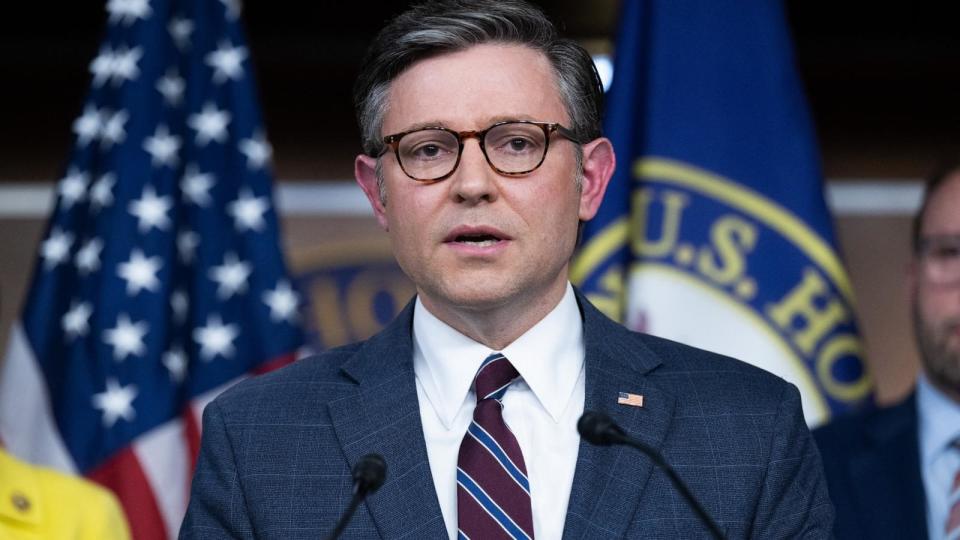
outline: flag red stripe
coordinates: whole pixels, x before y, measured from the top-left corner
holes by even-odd
[[[165,525],[151,487],[131,447],[121,450],[99,467],[88,474],[88,478],[112,490],[117,496],[124,510],[135,540],[167,540],[168,536]]]
[[[201,429],[190,403],[182,413],[184,436],[189,454],[189,461],[188,478],[185,479],[185,485],[188,495],[191,485],[192,474],[195,469],[199,451],[201,435]]]
[[[254,368],[251,372],[252,375],[261,375],[285,366],[291,363],[295,360],[297,355],[295,351],[287,354],[280,356],[259,365]]]

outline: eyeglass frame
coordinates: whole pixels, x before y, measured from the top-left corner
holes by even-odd
[[[387,147],[375,157],[380,158],[392,149],[399,165],[404,174],[415,181],[423,183],[436,183],[447,179],[456,172],[463,153],[465,140],[472,138],[477,139],[482,153],[489,166],[499,174],[512,177],[522,176],[531,173],[540,167],[545,160],[550,146],[551,135],[555,133],[578,145],[584,144],[573,131],[558,123],[544,122],[528,120],[506,120],[497,122],[482,130],[475,130],[457,131],[440,126],[430,126],[422,127],[386,136],[381,140]],[[522,172],[510,172],[504,171],[495,166],[491,161],[485,147],[485,136],[489,131],[505,124],[526,124],[538,126],[542,129],[545,137],[543,153],[538,163],[530,169]],[[399,147],[400,141],[405,135],[428,130],[444,131],[455,136],[458,142],[458,154],[453,166],[449,172],[437,178],[427,179],[417,178],[407,172],[399,155]]]
[[[921,274],[925,280],[934,285],[943,286],[955,286],[960,285],[960,274],[950,279],[931,279],[930,269],[931,258],[931,247],[937,242],[947,239],[956,241],[960,245],[960,235],[954,234],[947,234],[943,235],[931,235],[920,238],[916,249],[915,256],[921,268]],[[960,258],[960,254],[956,257]]]

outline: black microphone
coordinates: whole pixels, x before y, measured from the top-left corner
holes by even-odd
[[[360,503],[368,496],[372,494],[383,485],[386,477],[386,462],[380,454],[367,454],[360,458],[352,469],[353,485],[353,495],[347,508],[332,532],[327,536],[327,540],[336,540],[342,534]]]
[[[592,444],[600,446],[608,446],[621,444],[635,448],[645,454],[659,467],[666,473],[676,488],[707,527],[715,538],[719,540],[724,540],[724,536],[719,527],[695,497],[688,487],[674,470],[655,449],[627,435],[610,417],[603,413],[592,411],[585,411],[578,421],[577,428],[579,433],[583,439]]]

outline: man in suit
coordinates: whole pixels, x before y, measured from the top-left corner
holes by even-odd
[[[837,510],[836,533],[839,538],[901,539],[914,538],[957,538],[960,534],[960,163],[953,163],[928,179],[922,207],[914,219],[912,243],[914,255],[908,273],[914,328],[922,365],[914,393],[897,405],[839,419],[813,432],[823,456],[831,497]]]
[[[355,160],[355,174],[381,226],[389,233],[396,258],[417,287],[417,295],[392,324],[368,341],[331,351],[242,384],[219,397],[205,410],[203,442],[182,537],[313,538],[332,529],[352,493],[351,468],[365,453],[381,453],[388,465],[388,480],[355,516],[346,533],[358,538],[707,538],[705,527],[652,461],[625,447],[594,447],[578,439],[575,422],[584,410],[605,411],[630,434],[663,454],[730,538],[826,537],[833,520],[818,454],[804,422],[797,389],[774,376],[734,360],[629,331],[606,318],[571,287],[566,275],[581,224],[595,215],[615,165],[613,148],[600,132],[602,89],[589,54],[574,42],[562,38],[538,9],[518,0],[444,0],[418,5],[389,23],[373,42],[354,92],[365,152]]]

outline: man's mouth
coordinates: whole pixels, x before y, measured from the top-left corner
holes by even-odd
[[[455,242],[478,247],[484,247],[491,246],[500,241],[500,238],[487,234],[466,234],[456,236],[454,240]]]
[[[508,236],[500,231],[490,227],[473,227],[463,226],[452,230],[449,235],[445,238],[445,242],[480,248],[493,246],[505,240],[511,240]]]

